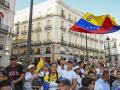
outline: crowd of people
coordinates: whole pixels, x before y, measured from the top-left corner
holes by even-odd
[[[87,65],[82,61],[76,62],[73,60],[67,60],[64,58],[59,59],[57,62],[51,62],[50,64],[46,63],[42,66],[39,71],[35,72],[36,70],[36,66],[35,64],[31,64],[26,67],[28,68],[24,68],[24,65],[19,63],[17,63],[17,57],[16,55],[12,55],[10,58],[10,65],[6,67],[4,67],[0,66],[0,90],[120,90],[120,68],[118,67],[104,67],[104,64],[98,63],[100,64],[94,65]]]

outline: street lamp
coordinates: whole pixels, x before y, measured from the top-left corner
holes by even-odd
[[[27,41],[26,54],[26,66],[30,64],[30,58],[31,44],[31,38],[32,24],[32,20],[33,6],[33,0],[31,0],[30,9],[29,19],[29,23],[28,32]]]
[[[106,56],[108,56],[107,61],[107,63],[111,64],[111,57],[110,46],[110,42],[109,44],[110,39],[107,35],[106,41],[107,39],[108,46],[107,47],[108,51],[108,55]]]

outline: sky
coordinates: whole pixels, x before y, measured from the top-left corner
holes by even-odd
[[[114,16],[117,23],[118,24],[120,25],[120,10],[119,8],[120,4],[120,0],[64,0],[66,3],[67,4],[74,8],[79,10],[81,12],[86,13],[84,12],[89,12],[95,15],[96,15],[100,16],[98,15],[108,14],[112,16],[113,18]],[[27,7],[29,7],[30,3],[30,0],[16,0],[16,11],[18,11]],[[34,4],[40,3],[44,1],[47,1],[45,0],[34,0]]]

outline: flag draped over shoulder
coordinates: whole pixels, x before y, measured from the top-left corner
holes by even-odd
[[[44,62],[42,58],[40,58],[40,60],[37,65],[37,68],[35,72],[37,74],[42,67],[44,66]]]
[[[74,25],[70,28],[70,30],[78,32],[88,33],[97,34],[103,34],[112,33],[118,31],[120,28],[120,26],[117,25],[113,17],[112,17],[108,15],[94,16],[94,15],[90,13],[85,13],[87,14],[84,14],[82,18]]]

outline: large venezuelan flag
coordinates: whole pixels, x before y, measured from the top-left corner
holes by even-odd
[[[114,19],[114,18],[111,17],[107,15],[95,16],[90,13],[85,13],[87,14],[83,14],[85,15],[74,25],[69,29],[74,31],[86,33],[99,34],[103,34],[112,33],[118,31],[120,28],[120,26],[117,25]]]

